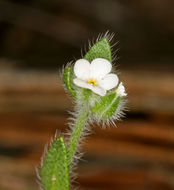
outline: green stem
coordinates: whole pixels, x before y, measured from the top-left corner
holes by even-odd
[[[76,153],[80,138],[80,136],[81,136],[86,123],[88,118],[88,111],[86,107],[85,106],[79,111],[79,115],[77,117],[73,130],[70,140],[68,148],[68,155],[69,165],[71,166],[72,163],[74,158],[75,153]]]

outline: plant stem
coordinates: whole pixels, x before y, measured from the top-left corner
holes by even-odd
[[[79,114],[78,115],[75,123],[74,126],[70,140],[68,148],[68,155],[69,165],[71,166],[74,159],[74,156],[77,150],[81,135],[82,135],[83,131],[84,128],[88,118],[88,111],[86,107],[87,106],[83,106],[79,112]]]

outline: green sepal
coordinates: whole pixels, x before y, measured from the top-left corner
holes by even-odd
[[[108,38],[105,38],[95,43],[86,54],[84,57],[84,59],[88,60],[90,62],[94,59],[98,58],[102,58],[107,59],[111,64],[112,62],[111,48]]]
[[[120,97],[119,96],[118,97],[116,92],[110,94],[108,94],[103,97],[101,97],[99,101],[98,100],[92,108],[91,106],[91,111],[103,119],[108,119],[114,115],[118,107],[120,101]]]
[[[63,81],[67,89],[74,98],[76,97],[76,94],[72,86],[71,75],[71,69],[72,68],[69,67],[65,68],[63,75]]]
[[[54,141],[47,153],[42,167],[41,170],[41,180],[44,190],[69,190],[69,171],[68,164],[67,153],[63,138],[61,137],[60,137]]]

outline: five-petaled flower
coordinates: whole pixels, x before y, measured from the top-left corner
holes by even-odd
[[[76,76],[76,77],[73,81],[75,84],[76,85],[80,87],[92,90],[95,93],[101,96],[105,96],[108,89],[109,90],[115,88],[118,84],[119,79],[118,78],[116,74],[114,74],[110,73],[112,68],[112,67],[111,63],[107,60],[102,58],[95,58],[90,64],[88,60],[82,59],[80,59],[75,62],[74,69],[74,73]]]

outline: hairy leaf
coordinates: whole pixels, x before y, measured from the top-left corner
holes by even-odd
[[[95,104],[91,109],[91,111],[100,116],[101,118],[106,119],[112,117],[115,113],[118,107],[118,105],[120,101],[120,97],[115,93],[110,93],[112,94],[109,94],[103,97],[101,97],[99,102],[95,103]]]
[[[112,63],[111,47],[110,46],[109,40],[106,38],[103,39],[94,44],[86,54],[84,57],[84,59],[87,59],[90,63],[93,59],[98,58],[102,58],[106,59],[110,62]]]
[[[44,188],[44,190],[69,190],[69,173],[67,155],[66,148],[62,137],[58,138],[58,140],[57,138],[51,146],[46,155],[46,156],[45,160],[41,169],[41,181]]]

